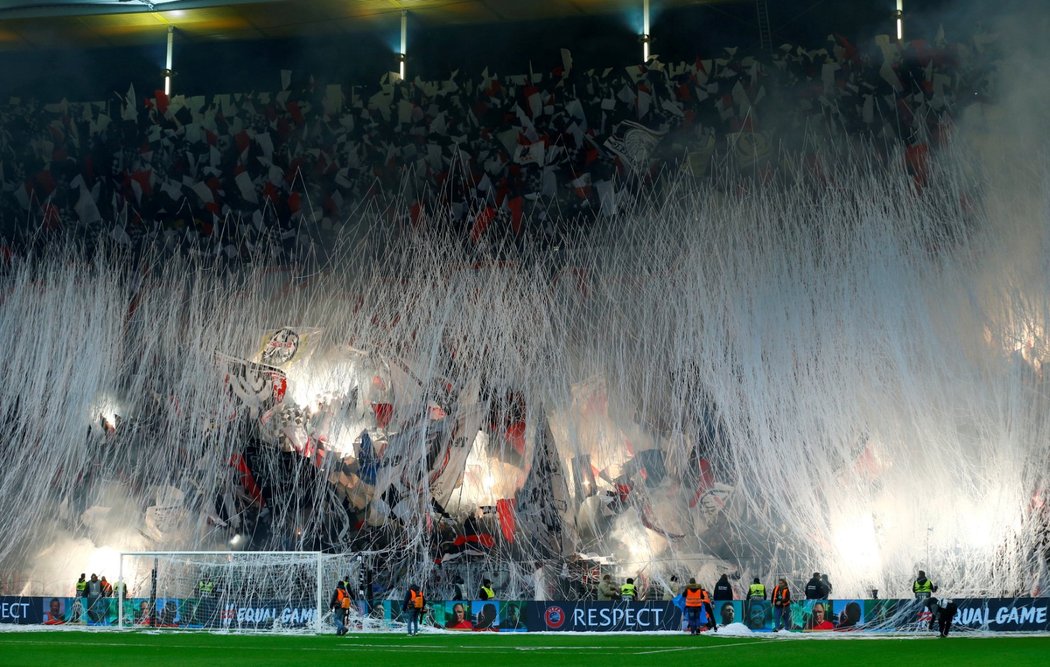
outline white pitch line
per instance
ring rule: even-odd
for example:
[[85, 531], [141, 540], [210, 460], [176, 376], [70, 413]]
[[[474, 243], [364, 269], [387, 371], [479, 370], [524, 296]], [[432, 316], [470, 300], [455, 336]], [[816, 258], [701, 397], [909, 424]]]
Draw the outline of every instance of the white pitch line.
[[[455, 647], [399, 644], [344, 644], [328, 646], [301, 646], [293, 647], [271, 646], [237, 646], [238, 650], [279, 651], [344, 652], [358, 648], [372, 648], [398, 650], [409, 648], [421, 649], [436, 652], [462, 652]], [[194, 648], [207, 649], [208, 645], [198, 644], [168, 644], [108, 642], [93, 642], [88, 646], [111, 647], [146, 648], [167, 650], [168, 649], [190, 649]], [[54, 642], [40, 641], [13, 641], [0, 638], [0, 645], [18, 646], [23, 645], [38, 645], [55, 646]]]
[[[432, 645], [412, 643], [408, 644], [378, 644], [349, 643], [340, 645], [307, 647], [255, 646], [241, 646], [236, 648], [241, 650], [297, 652], [333, 652], [342, 654], [360, 649], [399, 651], [406, 649], [436, 653], [461, 653], [465, 648], [477, 653], [504, 653], [510, 649], [525, 650], [558, 650], [574, 652], [580, 650], [599, 651], [612, 654], [622, 654], [622, 648], [611, 652], [608, 646], [594, 646], [536, 647], [480, 646], [462, 646]], [[201, 649], [209, 647], [199, 644], [159, 644], [135, 642], [124, 643], [118, 642], [92, 642], [90, 646], [121, 648], [150, 649]], [[0, 638], [0, 645], [16, 646], [21, 645], [39, 645], [54, 646], [52, 642], [36, 640], [30, 641], [13, 641]]]
[[[601, 653], [606, 653], [623, 654], [623, 647], [618, 647], [614, 650], [610, 650], [610, 646], [533, 646], [531, 647], [507, 647], [512, 650], [523, 651], [562, 651], [575, 652], [582, 649], [587, 650], [597, 651]], [[508, 649], [501, 648], [497, 650], [501, 652]]]
[[752, 641], [746, 642], [739, 642], [728, 644], [724, 644], [708, 646], [696, 646], [678, 647], [645, 651], [634, 653], [634, 655], [642, 655], [684, 651], [707, 650], [717, 649], [745, 645], [757, 645], [757, 643]]
[[684, 651], [690, 650], [695, 647], [675, 647], [677, 648], [660, 649], [658, 650], [646, 651], [634, 653], [634, 655], [642, 655], [649, 654], [664, 653]]

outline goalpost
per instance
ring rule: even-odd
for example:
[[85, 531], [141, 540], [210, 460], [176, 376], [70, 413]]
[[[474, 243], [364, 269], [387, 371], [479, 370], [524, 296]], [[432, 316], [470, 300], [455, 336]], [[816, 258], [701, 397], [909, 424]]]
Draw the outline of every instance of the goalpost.
[[319, 632], [324, 629], [329, 593], [344, 576], [358, 578], [362, 560], [353, 554], [328, 554], [320, 552], [186, 551], [121, 552], [117, 596], [118, 627], [184, 628], [302, 632]]

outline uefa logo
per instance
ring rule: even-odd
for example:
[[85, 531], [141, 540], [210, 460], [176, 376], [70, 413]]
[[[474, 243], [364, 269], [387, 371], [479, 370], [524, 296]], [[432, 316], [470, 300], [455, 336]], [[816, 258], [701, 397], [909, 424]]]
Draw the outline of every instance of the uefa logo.
[[558, 629], [565, 623], [565, 612], [560, 606], [553, 606], [546, 609], [544, 615], [544, 619], [546, 626], [550, 629]]

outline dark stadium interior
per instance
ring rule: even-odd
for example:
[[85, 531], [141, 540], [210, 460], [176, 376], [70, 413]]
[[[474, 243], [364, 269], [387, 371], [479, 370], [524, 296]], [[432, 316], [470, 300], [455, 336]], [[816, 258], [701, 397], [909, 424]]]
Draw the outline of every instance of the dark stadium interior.
[[[395, 67], [399, 13], [390, 9], [395, 3], [359, 3], [336, 0], [237, 4], [220, 2], [175, 3], [220, 8], [193, 10], [204, 13], [203, 20], [180, 24], [180, 18], [128, 23], [124, 14], [95, 13], [83, 16], [92, 3], [37, 3], [11, 0], [0, 3], [0, 88], [5, 94], [34, 97], [44, 101], [98, 99], [133, 82], [140, 91], [160, 87], [165, 54], [166, 25], [176, 25], [174, 89], [187, 95], [276, 89], [281, 68], [311, 75], [324, 82], [370, 84]], [[569, 48], [581, 68], [617, 67], [640, 61], [637, 39], [641, 3], [618, 0], [585, 3], [506, 0], [502, 5], [532, 9], [508, 12], [490, 8], [494, 3], [479, 0], [455, 3], [426, 1], [421, 16], [412, 2], [399, 3], [409, 10], [409, 75], [435, 81], [454, 71], [516, 73], [527, 71], [530, 62], [537, 72], [560, 64], [560, 48]], [[749, 0], [674, 0], [652, 5], [653, 51], [667, 62], [712, 56], [726, 47], [757, 48], [759, 36], [754, 3]], [[859, 43], [893, 29], [892, 0], [853, 2], [792, 0], [768, 3], [773, 44], [788, 42], [818, 49], [833, 32]], [[931, 39], [941, 24], [956, 39], [974, 27], [973, 18], [951, 10], [952, 0], [910, 0], [909, 35]], [[357, 4], [373, 7], [375, 13], [352, 20], [341, 17]], [[109, 3], [100, 12], [121, 10]], [[277, 14], [267, 22], [256, 18]]]

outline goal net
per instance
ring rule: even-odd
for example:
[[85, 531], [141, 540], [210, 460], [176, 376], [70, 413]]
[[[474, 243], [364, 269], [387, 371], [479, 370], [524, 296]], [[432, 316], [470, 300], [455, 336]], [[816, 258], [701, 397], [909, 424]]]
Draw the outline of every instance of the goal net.
[[336, 555], [317, 552], [125, 552], [120, 555], [120, 582], [117, 587], [119, 627], [184, 628], [205, 628], [231, 630], [317, 632], [330, 627], [329, 597], [337, 582], [346, 577], [357, 578], [361, 560], [351, 555]]

